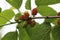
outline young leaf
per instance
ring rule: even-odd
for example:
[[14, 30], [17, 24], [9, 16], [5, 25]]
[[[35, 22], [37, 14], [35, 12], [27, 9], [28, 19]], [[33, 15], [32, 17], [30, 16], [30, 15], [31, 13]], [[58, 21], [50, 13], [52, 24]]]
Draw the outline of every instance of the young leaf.
[[25, 5], [26, 9], [31, 9], [31, 0], [27, 0], [26, 4]]
[[19, 27], [19, 40], [31, 40], [28, 34], [25, 29], [25, 28], [22, 27], [24, 26], [26, 22], [23, 22], [17, 25], [19, 26], [16, 27]]
[[22, 0], [5, 0], [12, 5], [14, 7], [18, 9], [19, 9], [22, 3]]
[[12, 19], [12, 18], [15, 14], [14, 13], [11, 9], [7, 9], [9, 10], [6, 10], [2, 12], [1, 11], [0, 18], [0, 28], [1, 26], [1, 25], [5, 24], [7, 22], [11, 19]]
[[[53, 9], [51, 7], [45, 6], [39, 6], [38, 8], [38, 12], [43, 16], [57, 16], [57, 12]], [[52, 22], [57, 19], [54, 18], [49, 18], [44, 21], [48, 22]]]
[[29, 26], [27, 26], [26, 30], [29, 35], [31, 39], [32, 40], [50, 40], [50, 31], [51, 27], [49, 23], [44, 23], [40, 25], [41, 24], [35, 23], [37, 24], [33, 27]]
[[54, 40], [60, 40], [60, 25], [58, 26], [59, 25], [55, 26], [55, 27], [52, 31], [52, 36]]
[[18, 36], [17, 32], [10, 32], [6, 34], [1, 40], [17, 40], [17, 34]]
[[35, 2], [37, 6], [44, 5], [49, 5], [53, 4], [60, 3], [60, 0], [35, 0]]

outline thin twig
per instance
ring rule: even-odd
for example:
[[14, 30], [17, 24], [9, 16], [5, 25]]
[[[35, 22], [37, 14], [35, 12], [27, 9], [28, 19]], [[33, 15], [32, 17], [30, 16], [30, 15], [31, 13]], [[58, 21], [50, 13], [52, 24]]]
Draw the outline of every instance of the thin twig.
[[14, 24], [18, 22], [12, 22], [12, 23], [1, 25], [0, 27], [4, 26]]
[[21, 23], [23, 21], [18, 21], [20, 22], [13, 22], [6, 24], [0, 25], [0, 27], [4, 26], [13, 24], [17, 23]]
[[60, 18], [60, 16], [45, 16], [41, 17], [34, 17], [30, 19], [36, 19], [47, 18]]

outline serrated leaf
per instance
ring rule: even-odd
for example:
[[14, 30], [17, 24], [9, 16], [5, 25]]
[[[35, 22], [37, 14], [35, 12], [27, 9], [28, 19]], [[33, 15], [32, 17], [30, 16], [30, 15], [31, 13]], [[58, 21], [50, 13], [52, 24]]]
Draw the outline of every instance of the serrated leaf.
[[[39, 6], [38, 8], [38, 12], [43, 16], [57, 16], [57, 12], [53, 9], [51, 7], [45, 6]], [[47, 20], [47, 17], [45, 21], [48, 22], [52, 22], [57, 19], [55, 18], [48, 18]]]
[[24, 26], [26, 22], [21, 22], [23, 23], [18, 24], [19, 30], [19, 40], [31, 40], [28, 35], [28, 34], [25, 29], [25, 28], [22, 27]]
[[22, 0], [5, 0], [12, 5], [14, 7], [18, 9], [19, 9], [22, 3]]
[[31, 28], [31, 25], [29, 28], [29, 25], [26, 29], [27, 33], [28, 33], [31, 39], [32, 40], [50, 40], [50, 31], [51, 27], [49, 23], [45, 23], [41, 24], [41, 25], [37, 23], [34, 27]]
[[10, 32], [6, 34], [1, 40], [17, 40], [17, 34], [18, 36], [17, 32]]
[[60, 3], [60, 0], [35, 0], [35, 2], [37, 6], [44, 5], [49, 5], [53, 4]]
[[0, 26], [4, 24], [10, 20], [11, 18], [12, 20], [12, 18], [15, 14], [14, 13], [11, 9], [7, 9], [9, 10], [6, 10], [2, 12], [1, 11], [0, 18]]
[[58, 26], [54, 26], [56, 27], [52, 30], [52, 36], [54, 40], [60, 40], [60, 26], [56, 25]]
[[31, 9], [31, 0], [27, 0], [26, 4], [25, 5], [26, 9]]

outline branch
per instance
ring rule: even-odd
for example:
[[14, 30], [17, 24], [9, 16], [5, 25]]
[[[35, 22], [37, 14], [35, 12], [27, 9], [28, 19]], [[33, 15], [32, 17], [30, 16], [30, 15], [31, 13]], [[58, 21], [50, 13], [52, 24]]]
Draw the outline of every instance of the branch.
[[15, 24], [17, 22], [12, 22], [8, 24], [0, 25], [0, 27], [8, 25]]
[[0, 27], [4, 26], [13, 24], [17, 23], [21, 23], [23, 21], [18, 21], [20, 22], [12, 22], [8, 24], [0, 25]]
[[40, 17], [34, 17], [30, 19], [37, 19], [48, 18], [60, 18], [60, 16], [44, 16]]
[[[27, 18], [30, 19], [37, 19], [48, 18], [60, 18], [60, 16], [42, 16], [44, 17], [39, 17]], [[12, 22], [8, 24], [1, 25], [0, 27], [13, 24], [17, 23], [21, 23], [23, 21], [18, 21], [20, 22]]]
[[10, 22], [12, 23], [1, 25], [0, 27], [4, 26], [14, 24], [18, 22]]

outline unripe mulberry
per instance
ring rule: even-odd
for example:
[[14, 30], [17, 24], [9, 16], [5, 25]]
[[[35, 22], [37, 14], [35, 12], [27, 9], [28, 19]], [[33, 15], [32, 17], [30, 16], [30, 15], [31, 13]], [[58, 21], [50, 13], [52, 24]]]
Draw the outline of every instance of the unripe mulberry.
[[30, 19], [26, 21], [28, 22], [27, 23], [31, 25], [33, 28], [36, 23], [36, 22], [31, 19]]
[[27, 17], [29, 17], [29, 13], [27, 12], [26, 11], [24, 15]]
[[58, 12], [58, 16], [60, 16], [60, 12]]
[[35, 21], [32, 21], [31, 25], [33, 28], [36, 23]]
[[28, 22], [26, 23], [31, 24], [32, 23], [32, 19], [30, 19], [26, 21]]
[[25, 20], [26, 18], [25, 14], [24, 16], [23, 14], [20, 18], [20, 20]]
[[57, 24], [60, 25], [60, 19], [58, 19]]
[[38, 11], [37, 12], [37, 8], [34, 8], [32, 11], [32, 15], [36, 15]]

